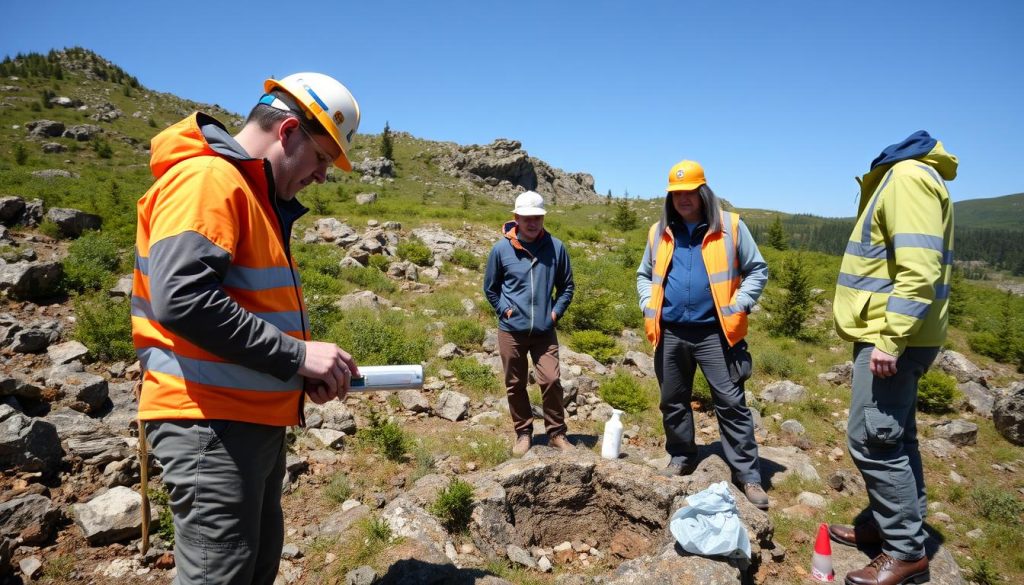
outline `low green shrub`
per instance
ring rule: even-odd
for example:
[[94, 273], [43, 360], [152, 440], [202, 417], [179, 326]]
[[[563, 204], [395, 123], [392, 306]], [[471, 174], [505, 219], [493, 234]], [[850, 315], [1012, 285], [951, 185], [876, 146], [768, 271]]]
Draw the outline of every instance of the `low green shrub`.
[[970, 566], [966, 576], [969, 581], [977, 585], [1001, 585], [1005, 582], [999, 574], [998, 570], [989, 563], [985, 558], [978, 559], [976, 563]]
[[85, 345], [93, 359], [109, 361], [125, 360], [130, 361], [135, 359], [135, 351], [131, 334], [130, 305], [126, 300], [109, 298], [104, 291], [94, 294], [78, 296], [74, 301], [74, 309], [77, 319], [72, 337]]
[[174, 534], [173, 515], [169, 503], [169, 495], [165, 487], [161, 485], [155, 488], [150, 487], [147, 491], [147, 496], [151, 503], [160, 507], [155, 522], [155, 528], [154, 533], [160, 536], [170, 549], [174, 544]]
[[360, 526], [360, 530], [364, 536], [364, 540], [370, 543], [377, 543], [381, 545], [389, 544], [393, 538], [393, 533], [388, 522], [382, 518], [378, 517], [372, 517], [366, 519]]
[[570, 344], [575, 351], [589, 354], [601, 363], [610, 363], [613, 357], [620, 353], [618, 349], [614, 338], [606, 334], [599, 331], [588, 330], [574, 331], [570, 336]]
[[617, 370], [613, 376], [604, 380], [599, 387], [599, 397], [614, 408], [619, 409], [631, 414], [635, 414], [645, 411], [649, 406], [648, 397], [634, 376], [623, 370]]
[[487, 392], [496, 390], [500, 388], [498, 379], [491, 370], [490, 367], [480, 363], [473, 358], [465, 357], [460, 357], [452, 360], [449, 365], [459, 381], [466, 386], [474, 390]]
[[452, 253], [451, 262], [455, 264], [475, 271], [479, 269], [481, 264], [481, 259], [471, 252], [461, 248], [456, 248]]
[[930, 370], [921, 377], [918, 386], [918, 409], [923, 412], [934, 413], [942, 413], [951, 411], [953, 403], [957, 395], [956, 382], [952, 377], [938, 370]]
[[608, 335], [618, 335], [623, 330], [623, 323], [617, 316], [612, 296], [602, 291], [592, 291], [586, 295], [576, 295], [570, 307], [558, 325], [568, 331], [581, 331], [588, 330], [601, 332]]
[[371, 446], [389, 460], [399, 462], [403, 460], [411, 445], [410, 440], [400, 426], [393, 421], [387, 420], [375, 410], [371, 409], [369, 413], [369, 423], [368, 427], [361, 429], [357, 432], [357, 439]]
[[307, 275], [313, 272], [336, 278], [340, 275], [340, 254], [334, 248], [318, 244], [298, 244], [293, 247], [293, 254], [300, 271], [301, 276], [305, 279]]
[[973, 489], [971, 493], [971, 499], [975, 508], [980, 515], [990, 521], [1005, 525], [1017, 525], [1020, 521], [1020, 516], [1024, 511], [1024, 504], [1013, 493], [998, 487], [982, 485]]
[[453, 477], [447, 486], [440, 491], [430, 507], [430, 512], [438, 518], [448, 531], [460, 533], [466, 531], [472, 515], [474, 491], [471, 485], [457, 477]]
[[397, 290], [396, 285], [380, 270], [374, 267], [346, 267], [340, 269], [340, 277], [345, 280], [354, 284], [361, 289], [368, 290], [378, 294], [386, 294], [391, 293]]
[[443, 331], [444, 340], [455, 344], [460, 348], [473, 350], [481, 348], [487, 330], [476, 319], [462, 318], [452, 320], [447, 323]]
[[100, 158], [107, 159], [111, 159], [113, 156], [113, 149], [107, 140], [97, 137], [93, 139], [92, 144], [94, 150]]
[[782, 378], [787, 378], [793, 375], [797, 369], [797, 365], [793, 358], [787, 354], [769, 347], [763, 351], [761, 351], [753, 363], [755, 368], [767, 375]]
[[368, 260], [368, 266], [376, 269], [386, 274], [389, 267], [393, 260], [393, 258], [385, 255], [371, 255]]
[[412, 449], [412, 455], [414, 463], [414, 468], [410, 476], [410, 483], [414, 483], [419, 479], [436, 471], [436, 464], [434, 456], [425, 448], [420, 444], [416, 444]]
[[349, 499], [352, 493], [352, 489], [347, 475], [343, 472], [337, 472], [331, 478], [323, 493], [327, 498], [336, 503], [341, 503]]
[[431, 251], [422, 241], [417, 238], [409, 238], [399, 243], [397, 248], [398, 256], [404, 260], [412, 262], [419, 266], [431, 266], [433, 263], [433, 255]]
[[44, 218], [39, 227], [39, 231], [44, 235], [54, 239], [58, 239], [62, 238], [62, 233], [59, 226], [48, 218]]
[[317, 189], [308, 194], [304, 195], [303, 199], [303, 203], [309, 207], [314, 214], [323, 216], [330, 215], [331, 211], [330, 201], [321, 190]]
[[377, 313], [369, 309], [353, 309], [338, 314], [325, 339], [332, 341], [350, 353], [358, 364], [369, 365], [394, 364], [417, 364], [426, 360], [428, 349], [431, 344], [426, 332], [414, 322], [407, 321], [402, 315], [390, 311]]
[[17, 165], [22, 166], [27, 162], [28, 158], [28, 152], [23, 143], [19, 142], [15, 142], [14, 149], [15, 161]]
[[119, 267], [121, 263], [121, 253], [112, 237], [102, 232], [89, 230], [69, 245], [68, 255], [64, 262], [64, 285], [67, 290], [79, 292], [109, 288], [116, 280]]

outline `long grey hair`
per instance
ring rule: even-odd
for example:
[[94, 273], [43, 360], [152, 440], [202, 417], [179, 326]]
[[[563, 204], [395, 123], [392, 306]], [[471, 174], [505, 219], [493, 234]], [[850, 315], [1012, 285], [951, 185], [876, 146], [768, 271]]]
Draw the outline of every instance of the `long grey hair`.
[[[705, 184], [698, 186], [697, 190], [702, 202], [702, 212], [704, 216], [704, 220], [708, 226], [708, 233], [720, 232], [722, 228], [721, 203], [711, 188]], [[670, 191], [666, 196], [666, 220], [676, 219], [680, 219], [672, 203], [672, 195]]]

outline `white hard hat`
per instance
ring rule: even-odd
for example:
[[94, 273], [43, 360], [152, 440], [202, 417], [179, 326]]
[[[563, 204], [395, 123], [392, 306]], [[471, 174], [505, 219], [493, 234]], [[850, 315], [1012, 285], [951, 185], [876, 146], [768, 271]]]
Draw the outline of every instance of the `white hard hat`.
[[347, 88], [332, 77], [319, 73], [305, 72], [290, 75], [280, 80], [271, 79], [265, 80], [264, 91], [268, 94], [275, 90], [283, 91], [290, 95], [304, 111], [306, 118], [310, 120], [315, 119], [328, 133], [341, 150], [341, 155], [334, 161], [335, 165], [349, 172], [352, 168], [348, 155], [354, 135], [357, 131], [360, 119], [360, 112], [358, 104]]
[[522, 216], [542, 216], [546, 214], [544, 207], [544, 201], [541, 195], [533, 191], [525, 191], [516, 198], [513, 213]]

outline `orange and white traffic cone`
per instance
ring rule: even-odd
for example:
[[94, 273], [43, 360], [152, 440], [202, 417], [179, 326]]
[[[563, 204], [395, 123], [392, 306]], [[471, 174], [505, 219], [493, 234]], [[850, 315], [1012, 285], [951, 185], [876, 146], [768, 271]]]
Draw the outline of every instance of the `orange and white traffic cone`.
[[814, 580], [821, 582], [834, 582], [834, 573], [831, 556], [831, 545], [826, 522], [822, 523], [819, 527], [812, 558], [811, 569], [811, 575]]

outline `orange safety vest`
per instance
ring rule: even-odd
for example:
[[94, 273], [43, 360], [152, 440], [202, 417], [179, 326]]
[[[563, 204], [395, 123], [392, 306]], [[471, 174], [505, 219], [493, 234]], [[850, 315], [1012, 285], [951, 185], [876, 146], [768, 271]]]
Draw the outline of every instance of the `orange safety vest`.
[[[231, 266], [222, 285], [224, 292], [246, 310], [271, 323], [288, 336], [309, 340], [309, 330], [297, 271], [283, 241], [281, 227], [268, 196], [268, 186], [262, 160], [231, 161], [214, 153], [207, 145], [193, 116], [166, 130], [154, 142], [153, 168], [158, 180], [138, 202], [138, 225], [132, 299], [132, 324], [134, 344], [143, 367], [143, 383], [139, 406], [139, 419], [227, 419], [277, 426], [299, 425], [303, 387], [301, 375], [285, 380], [224, 360], [166, 329], [155, 319], [151, 306], [149, 270], [150, 247], [157, 242], [192, 230], [231, 254]], [[158, 150], [179, 159], [160, 167], [157, 160]]]
[[[734, 303], [742, 281], [737, 251], [738, 244], [737, 239], [739, 220], [739, 214], [721, 211], [723, 230], [713, 233], [709, 232], [704, 237], [701, 250], [719, 323], [730, 346], [734, 346], [746, 336], [748, 324], [747, 312]], [[664, 285], [674, 251], [674, 236], [670, 228], [659, 222], [651, 226], [648, 237], [648, 247], [654, 258], [652, 271], [651, 296], [644, 310], [645, 330], [648, 340], [656, 347], [661, 337], [661, 314], [664, 298]]]

